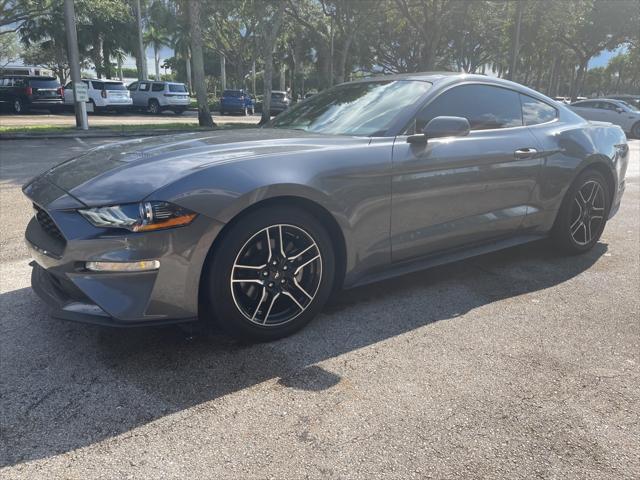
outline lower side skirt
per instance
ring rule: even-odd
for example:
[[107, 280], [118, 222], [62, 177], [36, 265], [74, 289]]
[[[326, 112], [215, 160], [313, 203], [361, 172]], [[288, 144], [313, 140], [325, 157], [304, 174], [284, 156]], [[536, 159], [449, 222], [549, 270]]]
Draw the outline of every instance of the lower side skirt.
[[411, 273], [446, 264], [452, 263], [477, 256], [536, 241], [547, 238], [547, 235], [539, 234], [522, 234], [524, 235], [513, 236], [469, 246], [469, 245], [415, 259], [408, 262], [404, 262], [397, 264], [393, 264], [387, 269], [363, 277], [345, 288], [346, 289], [362, 286], [395, 277]]

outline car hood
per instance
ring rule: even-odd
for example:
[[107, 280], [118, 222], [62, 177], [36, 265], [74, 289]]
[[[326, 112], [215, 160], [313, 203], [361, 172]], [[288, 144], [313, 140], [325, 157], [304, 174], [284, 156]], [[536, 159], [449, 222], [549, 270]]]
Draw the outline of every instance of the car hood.
[[[24, 193], [43, 207], [55, 201], [58, 208], [70, 208], [74, 206], [74, 200], [86, 206], [97, 206], [140, 201], [156, 190], [198, 170], [223, 163], [236, 162], [258, 157], [282, 154], [290, 154], [344, 144], [369, 141], [364, 138], [310, 134], [300, 131], [273, 129], [241, 129], [203, 133], [199, 132], [168, 136], [150, 137], [126, 141], [93, 149], [82, 155], [56, 166], [24, 186]], [[70, 198], [60, 199], [65, 194]]]

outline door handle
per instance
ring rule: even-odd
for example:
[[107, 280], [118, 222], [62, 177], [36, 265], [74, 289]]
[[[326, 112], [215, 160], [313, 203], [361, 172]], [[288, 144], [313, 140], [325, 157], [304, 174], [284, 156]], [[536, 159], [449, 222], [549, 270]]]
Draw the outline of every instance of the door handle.
[[536, 155], [538, 151], [534, 148], [521, 148], [516, 150], [515, 149], [514, 156], [516, 159], [523, 159], [530, 158]]

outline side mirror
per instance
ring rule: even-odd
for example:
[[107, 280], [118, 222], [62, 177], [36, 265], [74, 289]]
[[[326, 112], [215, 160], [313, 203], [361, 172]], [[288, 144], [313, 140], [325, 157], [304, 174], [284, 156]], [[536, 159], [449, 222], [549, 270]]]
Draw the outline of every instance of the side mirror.
[[426, 143], [428, 139], [432, 138], [455, 137], [459, 137], [468, 135], [470, 131], [470, 125], [467, 119], [462, 117], [448, 116], [440, 116], [432, 119], [422, 130], [421, 134], [412, 135], [407, 138], [407, 143]]
[[616, 107], [616, 112], [620, 114], [622, 114], [624, 111], [625, 110], [621, 107]]

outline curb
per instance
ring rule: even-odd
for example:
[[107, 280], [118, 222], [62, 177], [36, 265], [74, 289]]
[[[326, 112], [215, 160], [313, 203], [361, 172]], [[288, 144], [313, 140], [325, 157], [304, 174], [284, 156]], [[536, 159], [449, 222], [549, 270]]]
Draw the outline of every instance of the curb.
[[105, 131], [91, 131], [85, 132], [81, 130], [70, 132], [30, 133], [0, 134], [0, 141], [7, 140], [54, 139], [79, 138], [98, 138], [121, 137], [133, 137], [156, 136], [180, 133], [188, 133], [197, 132], [216, 131], [216, 129], [195, 129], [191, 130], [185, 129], [170, 130], [166, 129], [164, 130], [160, 129], [158, 130], [132, 131], [111, 130]]

